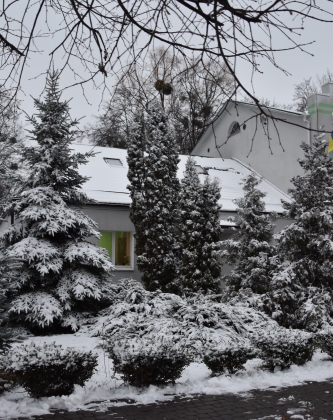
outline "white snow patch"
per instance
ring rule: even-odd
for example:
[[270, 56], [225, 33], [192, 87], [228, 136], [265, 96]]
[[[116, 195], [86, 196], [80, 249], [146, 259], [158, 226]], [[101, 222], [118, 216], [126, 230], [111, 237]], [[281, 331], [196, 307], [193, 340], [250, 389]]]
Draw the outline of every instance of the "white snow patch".
[[[169, 386], [162, 388], [151, 386], [144, 390], [124, 385], [120, 379], [113, 376], [112, 362], [101, 348], [95, 348], [102, 343], [98, 337], [90, 337], [80, 332], [75, 334], [31, 338], [26, 342], [33, 341], [37, 344], [50, 343], [55, 342], [62, 345], [84, 350], [97, 352], [99, 356], [98, 369], [84, 387], [76, 386], [73, 394], [66, 396], [42, 398], [38, 400], [29, 397], [23, 388], [17, 388], [11, 392], [7, 392], [0, 396], [0, 418], [7, 419], [46, 414], [55, 409], [74, 411], [79, 410], [92, 410], [105, 411], [107, 407], [127, 404], [127, 399], [136, 404], [146, 404], [161, 401], [171, 400], [176, 395], [190, 398], [195, 394], [219, 394], [236, 393], [251, 396], [250, 391], [254, 389], [265, 389], [272, 387], [281, 388], [300, 384], [306, 381], [322, 381], [332, 377], [333, 362], [327, 360], [327, 354], [316, 352], [312, 361], [308, 362], [303, 366], [292, 366], [289, 370], [272, 373], [260, 369], [261, 359], [255, 359], [247, 362], [245, 371], [230, 376], [210, 377], [210, 371], [204, 364], [193, 363], [186, 368], [175, 386]], [[291, 395], [288, 399], [292, 399]]]

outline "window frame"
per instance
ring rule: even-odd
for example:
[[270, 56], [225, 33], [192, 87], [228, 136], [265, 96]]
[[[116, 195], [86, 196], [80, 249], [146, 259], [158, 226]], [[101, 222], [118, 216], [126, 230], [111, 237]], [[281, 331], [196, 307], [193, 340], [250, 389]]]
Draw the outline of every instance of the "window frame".
[[[103, 159], [106, 164], [111, 167], [124, 167], [122, 160], [119, 158], [112, 158], [104, 157]], [[117, 162], [119, 163], [116, 163]]]
[[[241, 131], [240, 125], [238, 121], [234, 121], [230, 126], [229, 128], [228, 137], [231, 137], [240, 133]], [[238, 127], [238, 131], [234, 131], [234, 127], [235, 127], [237, 123]]]
[[[110, 230], [102, 230], [98, 232], [101, 234], [104, 232], [107, 233], [111, 233], [111, 255], [110, 257], [116, 271], [134, 271], [134, 235], [132, 231]], [[127, 265], [116, 265], [115, 263], [116, 251], [116, 232], [123, 232], [130, 233], [130, 265], [126, 266]]]

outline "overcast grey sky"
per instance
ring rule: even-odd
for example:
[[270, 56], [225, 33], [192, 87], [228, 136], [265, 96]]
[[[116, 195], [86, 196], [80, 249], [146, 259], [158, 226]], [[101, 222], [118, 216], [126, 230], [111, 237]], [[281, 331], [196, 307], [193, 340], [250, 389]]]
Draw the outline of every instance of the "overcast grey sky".
[[[256, 74], [254, 78], [254, 87], [257, 97], [263, 97], [275, 100], [279, 103], [291, 103], [295, 84], [300, 82], [304, 79], [325, 73], [327, 68], [333, 71], [332, 42], [333, 24], [324, 23], [307, 20], [299, 40], [303, 43], [315, 41], [312, 45], [305, 47], [313, 56], [297, 50], [276, 54], [276, 60], [278, 64], [291, 74], [286, 75], [264, 59], [260, 66], [262, 74]], [[81, 126], [92, 120], [92, 116], [98, 114], [102, 95], [102, 89], [96, 90], [90, 85], [85, 85], [86, 100], [80, 87], [75, 87], [65, 90], [63, 94], [64, 99], [71, 99], [71, 116], [78, 118], [85, 117], [81, 122]], [[35, 55], [29, 64], [30, 68], [26, 70], [22, 83], [24, 93], [19, 96], [22, 102], [21, 107], [30, 115], [34, 112], [33, 101], [30, 95], [37, 97], [42, 92], [45, 82], [45, 75], [35, 79], [29, 79], [36, 74], [36, 67], [42, 72], [47, 70], [48, 62], [48, 55]], [[251, 68], [240, 62], [237, 67], [238, 76], [246, 81], [247, 87], [251, 89]], [[72, 81], [66, 73], [60, 81], [63, 88]], [[110, 76], [106, 79], [107, 85], [111, 88], [114, 81]], [[283, 44], [283, 38], [275, 37], [275, 42]], [[103, 79], [103, 74], [99, 74], [101, 83]], [[107, 92], [103, 98], [108, 99]]]

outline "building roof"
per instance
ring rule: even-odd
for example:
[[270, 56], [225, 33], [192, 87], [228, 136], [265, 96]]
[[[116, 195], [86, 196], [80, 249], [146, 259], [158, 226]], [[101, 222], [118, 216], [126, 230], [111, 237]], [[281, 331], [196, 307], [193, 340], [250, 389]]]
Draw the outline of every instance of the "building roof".
[[[255, 112], [260, 113], [256, 104], [246, 102], [238, 101], [228, 101], [221, 106], [220, 114], [217, 118], [215, 122], [213, 123], [215, 128], [221, 122], [225, 115], [230, 112], [227, 108], [234, 107], [244, 106], [249, 107], [258, 110]], [[277, 113], [289, 115], [296, 117], [301, 117], [305, 114], [302, 112], [292, 110], [288, 110], [280, 108], [270, 107], [263, 105], [260, 107], [266, 111], [268, 115], [273, 115]], [[210, 124], [207, 128], [194, 148], [191, 155], [196, 155], [201, 149], [209, 137], [210, 137], [214, 134], [212, 124]]]
[[[95, 155], [91, 157], [86, 165], [80, 165], [79, 170], [80, 174], [90, 178], [83, 186], [83, 190], [88, 196], [99, 204], [118, 205], [130, 205], [130, 200], [129, 191], [126, 189], [129, 182], [127, 178], [128, 167], [126, 158], [127, 154], [127, 150], [78, 144], [72, 144], [73, 151], [84, 153], [93, 150]], [[222, 206], [222, 211], [235, 211], [237, 205], [232, 201], [243, 196], [242, 183], [242, 179], [248, 176], [252, 170], [240, 162], [234, 159], [227, 159], [203, 157], [199, 157], [195, 156], [194, 158], [198, 166], [199, 172], [205, 172], [212, 178], [217, 178], [221, 186], [221, 196], [220, 203]], [[281, 213], [283, 209], [281, 204], [281, 200], [290, 201], [289, 196], [284, 193], [267, 181], [264, 178], [258, 187], [267, 194], [264, 200], [267, 212], [273, 211]], [[188, 156], [181, 154], [178, 169], [179, 180], [182, 178]], [[205, 174], [199, 174], [200, 179], [204, 181]]]

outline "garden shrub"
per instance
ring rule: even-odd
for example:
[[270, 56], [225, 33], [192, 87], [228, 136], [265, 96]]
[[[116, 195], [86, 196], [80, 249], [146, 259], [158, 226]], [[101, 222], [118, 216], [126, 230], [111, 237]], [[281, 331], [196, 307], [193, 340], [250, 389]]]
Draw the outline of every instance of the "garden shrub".
[[92, 351], [87, 353], [70, 348], [64, 348], [60, 345], [56, 345], [55, 343], [38, 346], [34, 343], [12, 347], [12, 349], [1, 359], [1, 368], [5, 374], [13, 375], [16, 382], [27, 390], [31, 396], [35, 398], [64, 395], [68, 395], [73, 392], [75, 383], [83, 387], [85, 381], [91, 377], [97, 365], [97, 356], [92, 354]]
[[12, 374], [5, 373], [1, 368], [0, 370], [0, 395], [4, 393], [5, 391], [9, 391], [14, 387], [15, 387], [17, 380], [16, 375]]
[[153, 346], [154, 340], [152, 336], [150, 339], [138, 340], [134, 340], [130, 343], [119, 342], [108, 347], [108, 352], [114, 363], [114, 372], [120, 375], [123, 380], [127, 384], [139, 387], [147, 387], [150, 385], [165, 385], [169, 383], [174, 384], [176, 379], [180, 377], [184, 368], [188, 365], [190, 361], [187, 355], [182, 350], [178, 349], [170, 343], [155, 343]]
[[316, 335], [316, 341], [317, 345], [322, 351], [326, 353], [332, 358], [333, 358], [333, 332], [331, 331], [322, 331], [317, 334]]
[[212, 372], [212, 376], [217, 376], [226, 373], [233, 374], [240, 370], [244, 370], [244, 364], [249, 360], [256, 357], [256, 351], [249, 346], [239, 345], [241, 346], [232, 345], [223, 349], [212, 349], [206, 352], [204, 356], [203, 360], [206, 365]]
[[254, 340], [254, 344], [260, 349], [260, 356], [264, 361], [264, 366], [273, 372], [275, 367], [279, 366], [283, 369], [290, 367], [292, 364], [303, 365], [312, 358], [315, 348], [313, 334], [297, 330], [290, 330], [283, 328], [279, 328], [271, 331], [258, 334]]

